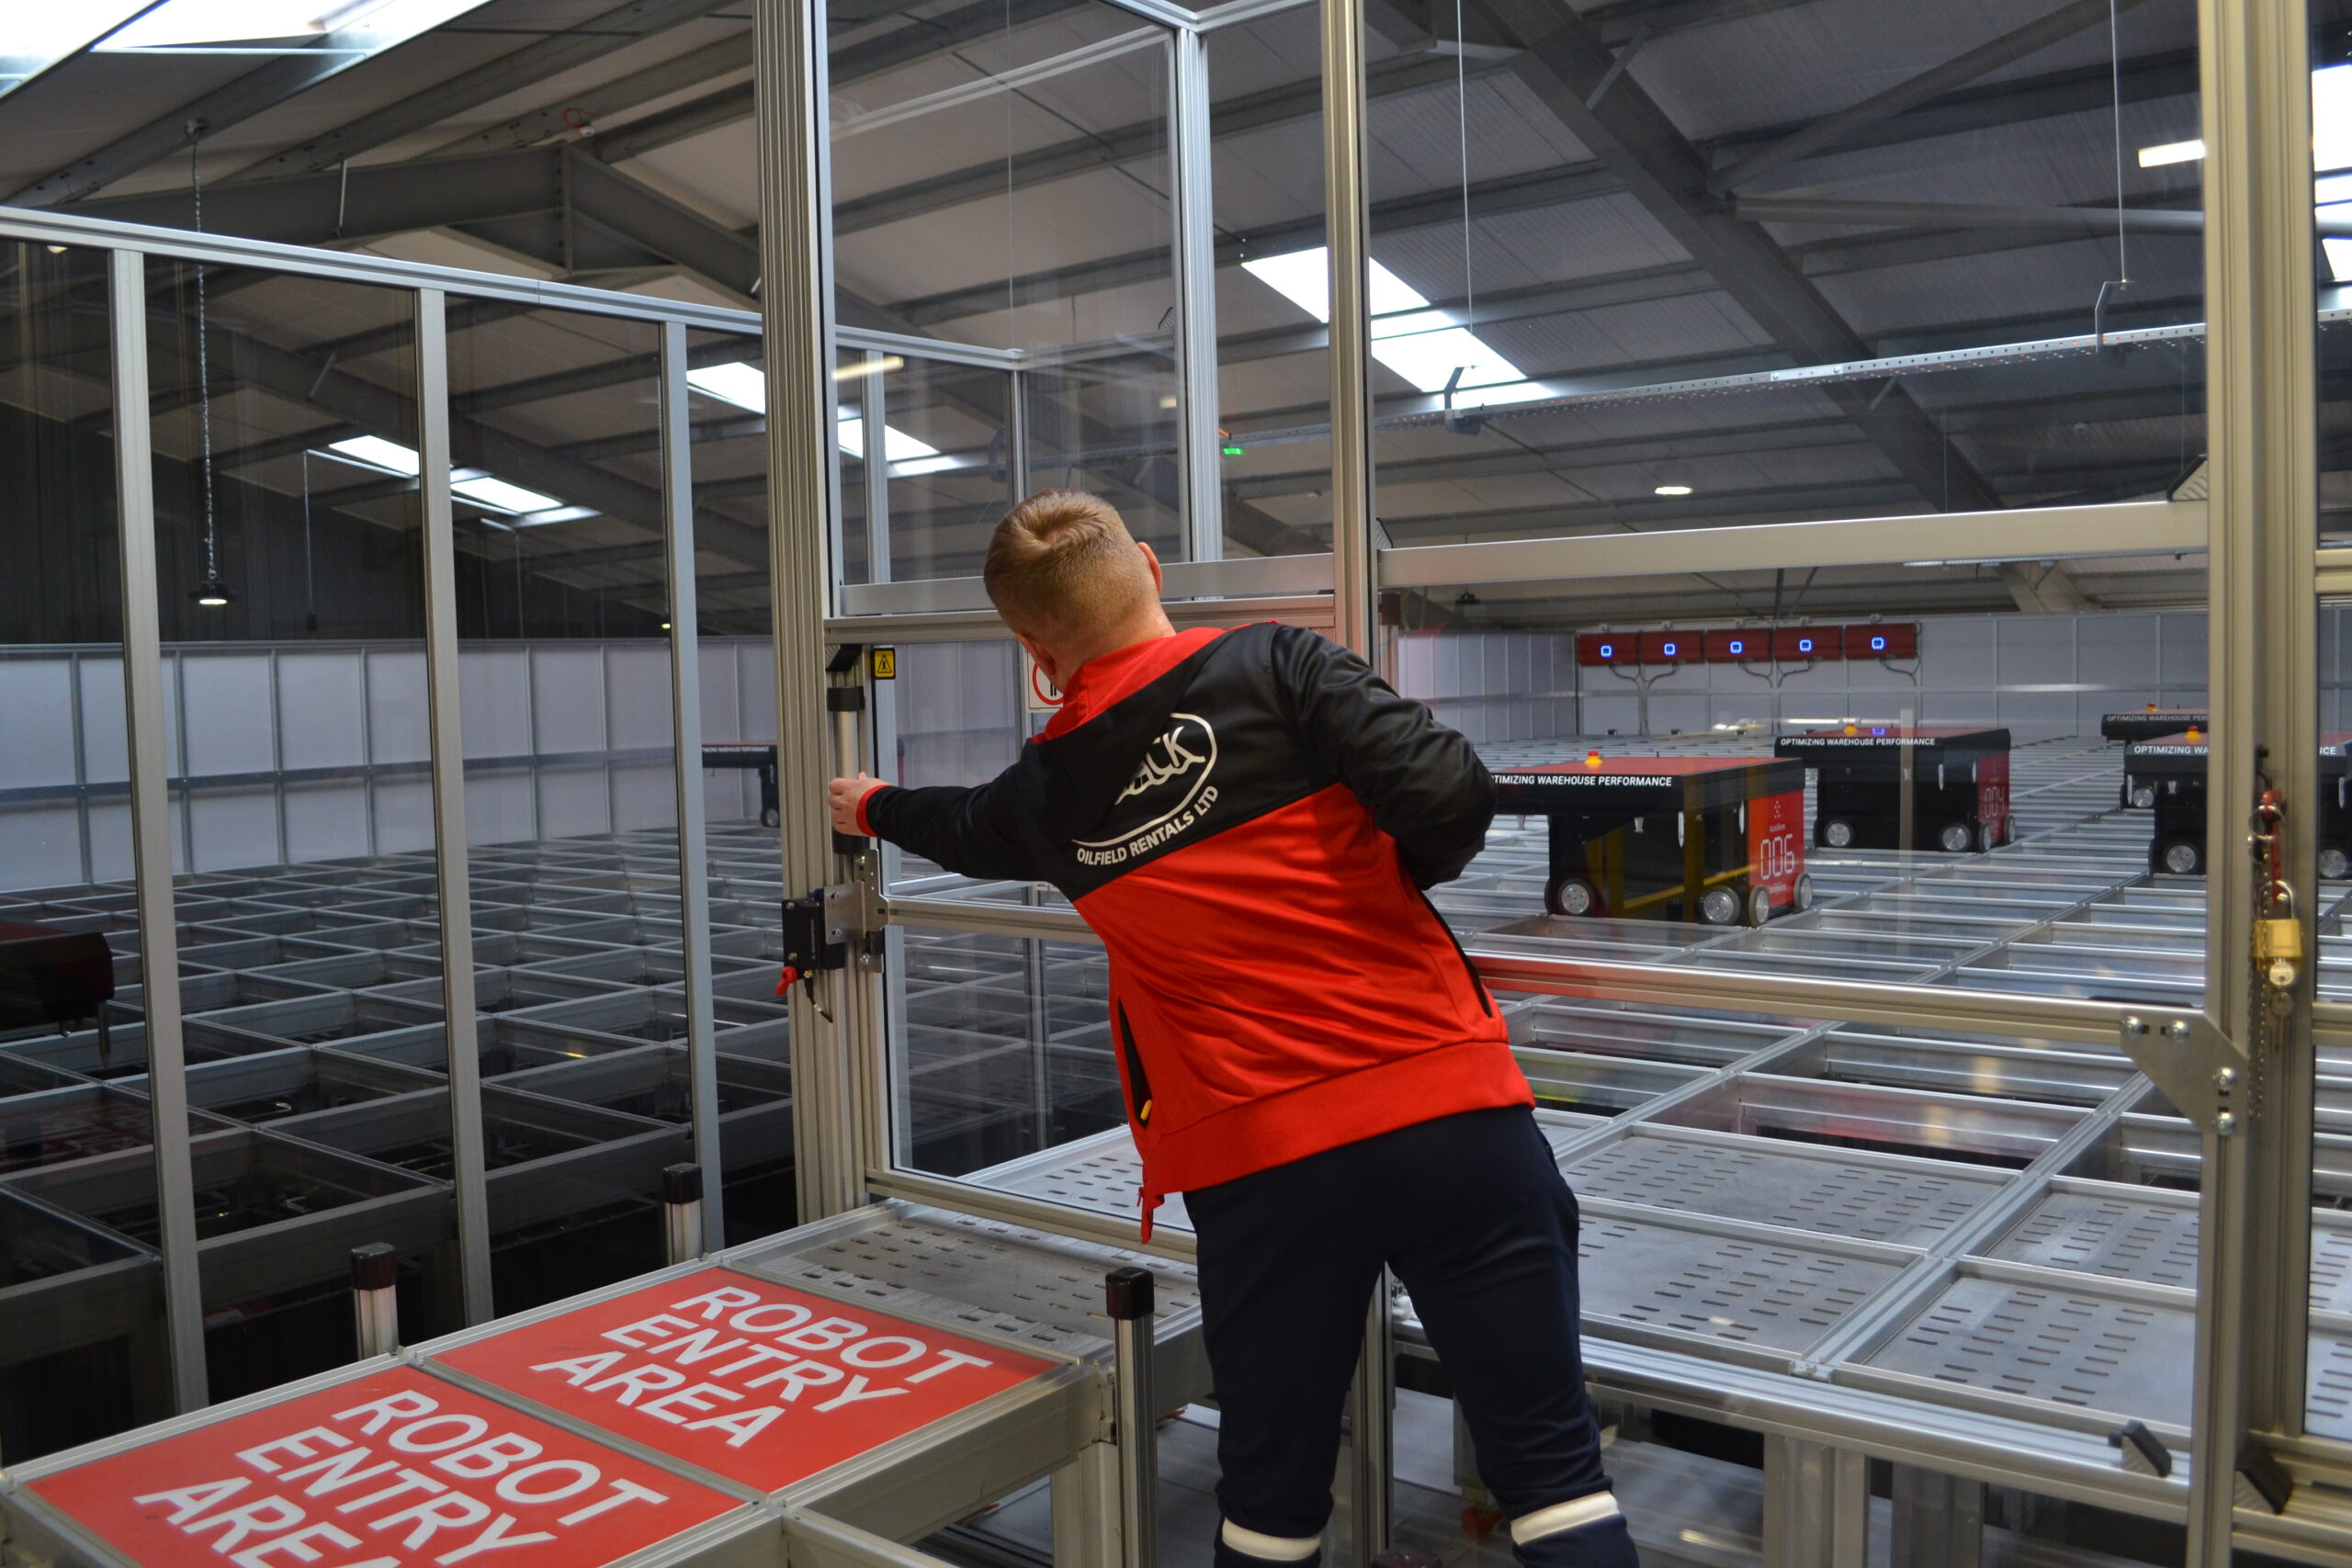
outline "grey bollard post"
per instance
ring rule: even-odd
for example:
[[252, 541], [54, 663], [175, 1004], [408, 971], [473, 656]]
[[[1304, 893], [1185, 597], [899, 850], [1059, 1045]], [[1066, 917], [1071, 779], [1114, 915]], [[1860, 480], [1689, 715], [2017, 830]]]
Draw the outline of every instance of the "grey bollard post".
[[374, 1243], [352, 1248], [350, 1261], [357, 1358], [365, 1359], [394, 1351], [399, 1344], [396, 1249], [390, 1244]]
[[662, 1173], [662, 1197], [664, 1207], [666, 1262], [673, 1264], [692, 1260], [702, 1254], [703, 1171], [699, 1165], [688, 1163], [666, 1167]]
[[1127, 1267], [1110, 1271], [1104, 1279], [1106, 1313], [1113, 1321], [1114, 1336], [1114, 1417], [1120, 1488], [1122, 1568], [1157, 1568], [1157, 1406], [1152, 1386], [1152, 1359], [1154, 1351], [1154, 1277], [1146, 1268]]

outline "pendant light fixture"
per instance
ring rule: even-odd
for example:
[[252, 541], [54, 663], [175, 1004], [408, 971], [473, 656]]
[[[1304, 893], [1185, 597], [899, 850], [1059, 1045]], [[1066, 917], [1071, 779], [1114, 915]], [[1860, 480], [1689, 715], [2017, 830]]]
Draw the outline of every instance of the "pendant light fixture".
[[[204, 265], [196, 262], [194, 288], [198, 356], [200, 457], [200, 479], [202, 488], [204, 570], [202, 578], [191, 595], [200, 607], [224, 610], [233, 599], [220, 571], [214, 478], [214, 457], [209, 361], [209, 319]], [[206, 123], [196, 118], [186, 122], [191, 153], [191, 183], [195, 230], [203, 232], [200, 172], [200, 141]]]

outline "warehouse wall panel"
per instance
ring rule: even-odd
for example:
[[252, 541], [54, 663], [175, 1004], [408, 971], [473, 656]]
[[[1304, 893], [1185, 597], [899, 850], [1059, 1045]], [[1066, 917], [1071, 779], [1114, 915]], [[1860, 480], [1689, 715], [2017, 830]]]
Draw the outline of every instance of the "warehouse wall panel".
[[360, 766], [368, 760], [365, 656], [354, 651], [329, 652], [281, 653], [276, 658], [280, 757], [287, 770]]

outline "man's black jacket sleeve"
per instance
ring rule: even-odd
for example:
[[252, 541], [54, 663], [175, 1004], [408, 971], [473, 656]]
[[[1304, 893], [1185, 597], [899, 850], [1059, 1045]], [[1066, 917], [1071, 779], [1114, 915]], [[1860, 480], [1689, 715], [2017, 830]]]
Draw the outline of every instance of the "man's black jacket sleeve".
[[905, 788], [886, 785], [868, 795], [865, 808], [865, 821], [878, 836], [956, 874], [978, 877], [1035, 878], [1039, 874], [1034, 855], [1022, 839], [1012, 769], [986, 784], [972, 788], [947, 787]]
[[1310, 752], [1364, 804], [1377, 826], [1398, 842], [1405, 869], [1422, 888], [1457, 877], [1483, 846], [1486, 831], [1495, 813], [1496, 791], [1490, 775], [1465, 737], [1439, 722], [1425, 705], [1399, 695], [1357, 656], [1315, 633], [1284, 626], [1274, 635], [1275, 677]]

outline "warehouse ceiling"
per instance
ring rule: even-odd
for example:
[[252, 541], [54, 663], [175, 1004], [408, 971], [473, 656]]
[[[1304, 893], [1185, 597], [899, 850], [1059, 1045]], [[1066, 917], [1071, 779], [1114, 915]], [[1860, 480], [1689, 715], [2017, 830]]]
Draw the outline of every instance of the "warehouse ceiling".
[[[2202, 339], [2202, 296], [2195, 14], [2192, 0], [1973, 0], [1931, 7], [1857, 0], [1371, 0], [1370, 115], [1381, 526], [1397, 545], [2160, 497], [2203, 455]], [[390, 0], [319, 18], [289, 0], [168, 0], [107, 41], [99, 6], [0, 68], [0, 191], [9, 202], [176, 226], [338, 247], [740, 306], [755, 304], [758, 199], [748, 0]], [[1177, 490], [1168, 51], [1159, 29], [1098, 0], [835, 0], [830, 23], [838, 313], [843, 323], [1035, 351], [1055, 365], [1030, 389], [1028, 478], [1099, 488], [1170, 538]], [[1319, 92], [1311, 6], [1210, 34], [1217, 309], [1229, 553], [1320, 549], [1328, 539]], [[469, 547], [582, 595], [660, 606], [648, 341], [552, 313], [472, 308], [454, 319], [460, 453], [488, 501], [467, 511]], [[397, 449], [321, 487], [313, 457], [368, 435], [401, 447], [381, 389], [399, 385], [398, 333], [353, 291], [241, 274], [210, 281], [211, 388], [243, 399], [228, 452], [246, 483], [363, 513], [399, 487]], [[2195, 604], [2204, 590], [2196, 557], [1748, 573], [1427, 592], [1398, 607], [1413, 625]], [[899, 573], [967, 573], [1011, 482], [1001, 378], [922, 362], [880, 373]], [[695, 417], [705, 598], [715, 625], [752, 625], [764, 598], [761, 423], [741, 401], [755, 344], [698, 341]], [[2346, 470], [2351, 362], [2322, 333], [2325, 467]], [[2341, 60], [2347, 0], [2320, 0], [2317, 64]], [[189, 277], [157, 269], [158, 316], [188, 309]], [[2096, 351], [2014, 348], [2098, 329], [2120, 340]], [[158, 428], [165, 456], [195, 455], [186, 421]], [[2352, 501], [2352, 479], [2323, 479], [2332, 516]], [[845, 460], [847, 507], [863, 512], [862, 464]]]

